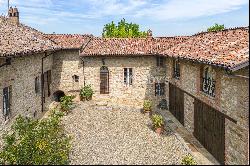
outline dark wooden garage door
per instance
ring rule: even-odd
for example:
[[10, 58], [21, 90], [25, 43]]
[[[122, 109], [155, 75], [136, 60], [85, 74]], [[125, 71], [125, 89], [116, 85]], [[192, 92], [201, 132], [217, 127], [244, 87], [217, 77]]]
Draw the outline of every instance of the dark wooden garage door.
[[207, 150], [222, 164], [224, 164], [225, 141], [225, 118], [223, 114], [213, 108], [202, 102], [196, 99], [194, 105], [194, 135]]
[[182, 90], [175, 86], [171, 84], [169, 84], [169, 109], [172, 114], [177, 118], [175, 119], [178, 119], [181, 124], [184, 125], [184, 92]]

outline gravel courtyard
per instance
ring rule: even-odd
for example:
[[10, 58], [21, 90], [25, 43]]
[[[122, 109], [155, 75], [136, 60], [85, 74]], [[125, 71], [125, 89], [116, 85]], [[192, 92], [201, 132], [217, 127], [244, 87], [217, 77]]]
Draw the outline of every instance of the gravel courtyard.
[[134, 109], [122, 109], [99, 106], [92, 106], [82, 103], [75, 108], [72, 112], [63, 118], [66, 130], [73, 138], [72, 142], [73, 144], [72, 151], [70, 155], [71, 164], [111, 164], [109, 165], [119, 164], [179, 164], [182, 157], [188, 153], [188, 151], [181, 143], [171, 131], [167, 129], [162, 136], [157, 135], [151, 128], [151, 121], [148, 116], [141, 114], [139, 110]]

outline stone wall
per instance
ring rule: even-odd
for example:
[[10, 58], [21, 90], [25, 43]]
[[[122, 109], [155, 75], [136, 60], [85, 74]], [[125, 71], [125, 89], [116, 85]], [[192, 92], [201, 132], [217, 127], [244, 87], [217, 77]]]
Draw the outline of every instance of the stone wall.
[[[166, 74], [165, 67], [156, 67], [156, 57], [147, 57], [111, 57], [105, 58], [105, 64], [109, 70], [109, 94], [100, 94], [100, 69], [103, 65], [102, 62], [102, 58], [94, 57], [84, 57], [84, 62], [85, 66], [84, 71], [86, 85], [91, 84], [95, 92], [93, 99], [98, 100], [105, 100], [111, 103], [122, 105], [131, 105], [135, 106], [142, 107], [144, 99], [149, 99], [154, 101], [154, 107], [158, 104], [161, 99], [165, 98], [165, 96], [155, 96], [155, 82], [159, 82], [164, 83]], [[133, 72], [133, 84], [130, 86], [124, 84], [124, 68], [132, 68]]]
[[[173, 72], [173, 58], [168, 58], [166, 62], [167, 72], [166, 74], [169, 82], [175, 85], [184, 91], [184, 123], [186, 128], [191, 132], [193, 132], [194, 119], [194, 97], [200, 100], [216, 109], [224, 114], [237, 121], [237, 124], [234, 123], [226, 118], [225, 129], [225, 156], [226, 164], [246, 164], [249, 162], [248, 159], [249, 149], [248, 151], [249, 131], [249, 115], [248, 117], [249, 109], [249, 79], [237, 77], [229, 76], [224, 70], [214, 67], [212, 68], [215, 70], [216, 86], [215, 98], [209, 96], [204, 93], [200, 91], [201, 83], [200, 79], [201, 69], [204, 65], [196, 63], [183, 60], [180, 61], [180, 73], [181, 75], [179, 80], [172, 78]], [[248, 76], [249, 69], [245, 68], [233, 74], [236, 74]], [[169, 95], [167, 92], [166, 97], [169, 102]], [[169, 92], [168, 85], [167, 87], [166, 87]]]
[[[35, 78], [41, 75], [41, 66], [42, 58], [45, 54], [34, 54], [36, 55], [25, 56], [12, 59], [11, 65], [2, 67], [0, 69], [0, 114], [1, 112], [0, 119], [0, 133], [2, 133], [10, 127], [11, 123], [18, 115], [23, 115], [31, 117], [34, 117], [34, 114], [36, 114], [35, 117], [41, 116], [41, 93], [37, 94], [35, 92]], [[7, 87], [12, 85], [12, 93], [11, 110], [11, 114], [10, 118], [5, 121], [3, 114], [3, 88]], [[53, 61], [52, 56], [48, 56], [44, 61], [44, 71], [51, 70]], [[46, 97], [45, 109], [51, 102], [50, 97]]]
[[[245, 164], [249, 163], [249, 148], [248, 150], [249, 144], [249, 79], [239, 77], [235, 77], [223, 75], [221, 89], [223, 89], [221, 93], [221, 105], [222, 109], [226, 111], [226, 114], [238, 122], [236, 124], [229, 120], [226, 120], [225, 133], [226, 140], [225, 144], [226, 150], [225, 148], [226, 158], [226, 164]], [[238, 72], [236, 74], [244, 75], [249, 71], [245, 69]]]
[[[79, 56], [79, 51], [77, 50], [69, 50], [65, 51], [60, 51], [54, 54], [53, 59], [53, 75], [52, 88], [53, 93], [59, 90], [63, 91], [67, 95], [75, 95], [79, 97], [80, 88], [84, 85], [83, 64]], [[74, 82], [73, 76], [75, 75], [79, 76], [79, 82]]]

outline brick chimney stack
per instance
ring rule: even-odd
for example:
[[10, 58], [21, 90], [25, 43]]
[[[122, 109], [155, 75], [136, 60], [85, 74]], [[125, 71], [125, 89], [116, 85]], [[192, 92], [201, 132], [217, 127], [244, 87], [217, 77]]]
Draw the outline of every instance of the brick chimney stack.
[[12, 23], [13, 23], [17, 25], [19, 24], [19, 13], [17, 8], [16, 7], [14, 8], [10, 7], [8, 12], [8, 16]]

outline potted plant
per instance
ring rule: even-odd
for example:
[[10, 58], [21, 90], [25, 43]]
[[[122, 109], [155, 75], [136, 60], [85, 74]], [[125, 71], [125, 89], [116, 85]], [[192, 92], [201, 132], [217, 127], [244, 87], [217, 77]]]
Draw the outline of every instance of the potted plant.
[[87, 101], [91, 100], [94, 93], [92, 88], [91, 85], [88, 85], [84, 86], [82, 89], [81, 87], [80, 94], [80, 100], [82, 101], [86, 99]]
[[163, 117], [160, 115], [155, 114], [152, 116], [152, 120], [154, 128], [156, 133], [161, 134], [163, 131], [164, 124]]
[[144, 113], [151, 113], [152, 109], [152, 102], [149, 100], [145, 100], [143, 104], [143, 107]]
[[187, 154], [189, 155], [184, 156], [181, 162], [181, 165], [197, 165], [197, 163], [192, 156], [193, 155]]

